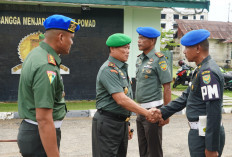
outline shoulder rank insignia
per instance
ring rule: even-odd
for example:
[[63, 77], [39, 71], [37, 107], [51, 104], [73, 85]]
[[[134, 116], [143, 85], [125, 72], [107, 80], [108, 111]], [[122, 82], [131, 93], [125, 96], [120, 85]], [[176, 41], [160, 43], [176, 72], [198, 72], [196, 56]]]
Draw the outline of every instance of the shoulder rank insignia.
[[160, 52], [156, 52], [155, 54], [160, 58], [161, 57], [165, 55]]
[[110, 71], [115, 73], [118, 74], [118, 71], [113, 69], [110, 70]]
[[54, 65], [56, 65], [56, 63], [54, 57], [52, 55], [48, 54], [47, 57], [48, 55], [48, 63], [50, 63]]
[[56, 76], [56, 73], [52, 71], [47, 71], [48, 78], [49, 78], [50, 83], [51, 85], [54, 80]]
[[111, 67], [116, 67], [115, 64], [116, 63], [110, 62], [109, 62], [108, 66]]

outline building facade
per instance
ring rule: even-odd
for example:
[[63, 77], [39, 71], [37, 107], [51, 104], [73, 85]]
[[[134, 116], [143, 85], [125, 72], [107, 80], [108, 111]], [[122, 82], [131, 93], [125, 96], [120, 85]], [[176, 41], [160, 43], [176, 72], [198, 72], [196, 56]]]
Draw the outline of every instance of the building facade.
[[[130, 78], [135, 77], [135, 64], [137, 55], [141, 53], [138, 49], [137, 45], [138, 35], [135, 28], [142, 26], [150, 26], [160, 30], [161, 9], [165, 7], [209, 8], [209, 0], [180, 0], [170, 3], [165, 0], [155, 0], [151, 1], [143, 0], [103, 0], [99, 1], [93, 0], [17, 0], [10, 1], [6, 0], [0, 0], [0, 45], [1, 49], [0, 58], [0, 65], [1, 69], [0, 78], [0, 101], [16, 101], [18, 88], [19, 76], [22, 64], [27, 55], [33, 48], [37, 46], [41, 40], [40, 37], [45, 31], [43, 25], [43, 21], [49, 16], [53, 14], [62, 14], [70, 17], [74, 19], [80, 24], [81, 28], [75, 36], [70, 55], [66, 56], [61, 56], [62, 60], [61, 72], [65, 86], [66, 100], [72, 100], [95, 99], [96, 91], [95, 92], [96, 81], [96, 77], [98, 70], [104, 61], [108, 58], [109, 50], [105, 43], [108, 36], [114, 33], [124, 33], [130, 36], [132, 40], [130, 51], [130, 56], [128, 61], [129, 67], [129, 74]], [[160, 51], [160, 40], [156, 45], [156, 50]]]

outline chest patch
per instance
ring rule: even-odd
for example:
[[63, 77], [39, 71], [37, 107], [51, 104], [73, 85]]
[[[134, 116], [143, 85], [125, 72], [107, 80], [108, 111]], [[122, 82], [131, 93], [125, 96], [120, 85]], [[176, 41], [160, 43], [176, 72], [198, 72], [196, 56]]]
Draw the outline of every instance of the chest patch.
[[52, 71], [47, 71], [48, 78], [49, 78], [50, 83], [51, 85], [54, 80], [56, 76], [56, 73]]
[[54, 57], [52, 55], [48, 54], [47, 57], [48, 55], [48, 63], [55, 65], [56, 65], [56, 63]]

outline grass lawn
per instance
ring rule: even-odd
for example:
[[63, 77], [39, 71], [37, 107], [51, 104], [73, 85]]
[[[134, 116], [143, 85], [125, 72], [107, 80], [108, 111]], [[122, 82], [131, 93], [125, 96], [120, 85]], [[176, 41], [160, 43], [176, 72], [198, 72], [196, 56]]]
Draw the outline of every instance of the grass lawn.
[[[97, 108], [95, 106], [95, 102], [97, 101], [93, 100], [89, 101], [84, 100], [82, 101], [68, 101], [66, 102], [67, 106], [67, 109], [70, 110], [83, 110], [93, 109]], [[0, 103], [0, 112], [18, 112], [18, 107], [17, 103]]]

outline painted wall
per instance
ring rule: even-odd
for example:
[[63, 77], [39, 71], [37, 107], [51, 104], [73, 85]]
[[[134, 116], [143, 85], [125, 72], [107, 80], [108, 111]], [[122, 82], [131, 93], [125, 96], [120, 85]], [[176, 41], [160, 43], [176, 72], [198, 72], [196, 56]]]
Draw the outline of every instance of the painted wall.
[[[160, 30], [160, 15], [161, 9], [157, 8], [139, 8], [129, 7], [125, 7], [124, 10], [124, 33], [128, 35], [132, 38], [132, 43], [129, 45], [131, 46], [130, 51], [130, 55], [128, 61], [129, 67], [128, 72], [129, 70], [129, 76], [132, 78], [136, 77], [135, 76], [136, 66], [135, 68], [136, 60], [137, 56], [142, 52], [138, 50], [137, 42], [138, 40], [138, 33], [136, 32], [136, 28], [142, 26], [142, 27], [146, 26], [153, 27], [158, 30]], [[156, 44], [156, 51], [160, 51], [160, 37], [159, 37]]]

